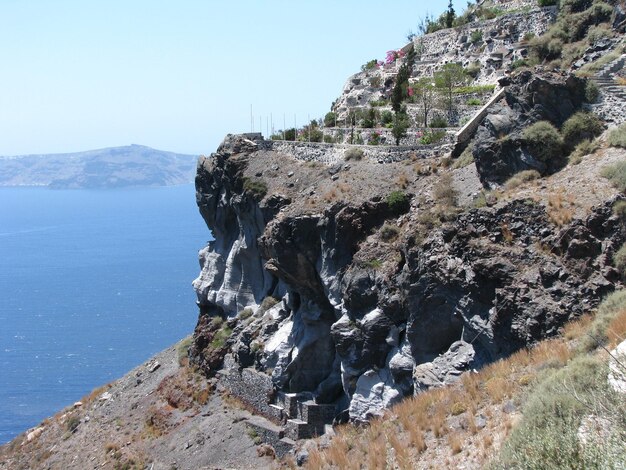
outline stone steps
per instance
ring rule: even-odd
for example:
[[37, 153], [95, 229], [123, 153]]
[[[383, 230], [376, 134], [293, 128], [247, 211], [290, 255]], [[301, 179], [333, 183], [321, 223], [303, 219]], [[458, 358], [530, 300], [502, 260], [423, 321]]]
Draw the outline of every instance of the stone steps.
[[293, 449], [295, 445], [295, 441], [285, 436], [285, 430], [281, 427], [262, 417], [258, 416], [254, 416], [246, 420], [246, 425], [254, 432], [260, 441], [269, 444], [273, 447], [277, 457], [282, 458]]
[[276, 424], [269, 420], [260, 416], [254, 416], [245, 422], [258, 438], [259, 442], [264, 442], [273, 446], [277, 456], [282, 457], [293, 449], [297, 440], [302, 439], [308, 439], [325, 434], [327, 427], [331, 425], [336, 413], [335, 405], [316, 404], [311, 393], [289, 393], [277, 392], [275, 402], [269, 405], [272, 410], [272, 419], [281, 424]]

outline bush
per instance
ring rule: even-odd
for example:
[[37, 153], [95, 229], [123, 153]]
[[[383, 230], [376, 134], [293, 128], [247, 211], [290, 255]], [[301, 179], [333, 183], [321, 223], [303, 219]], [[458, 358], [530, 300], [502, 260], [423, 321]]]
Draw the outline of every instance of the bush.
[[626, 124], [623, 124], [617, 128], [610, 131], [607, 140], [609, 145], [613, 147], [617, 147], [626, 148]]
[[350, 148], [346, 150], [344, 154], [344, 158], [346, 161], [355, 160], [357, 161], [362, 159], [364, 155], [364, 153], [362, 149], [358, 148]]
[[444, 117], [437, 115], [431, 121], [429, 125], [429, 127], [434, 128], [444, 128], [448, 127], [449, 123], [448, 122]]
[[337, 116], [335, 112], [327, 112], [324, 118], [324, 126], [327, 127], [335, 127]]
[[593, 350], [599, 345], [605, 345], [608, 340], [608, 330], [609, 326], [616, 317], [623, 313], [626, 308], [626, 290], [622, 289], [614, 292], [605, 298], [598, 308], [592, 323], [589, 328], [587, 335], [581, 338], [581, 343], [578, 348], [583, 352], [588, 352]]
[[395, 239], [398, 235], [400, 231], [398, 227], [394, 225], [384, 224], [381, 229], [380, 232], [380, 236], [381, 240], [385, 241], [389, 241]]
[[452, 177], [450, 173], [444, 173], [439, 179], [433, 187], [433, 197], [436, 203], [446, 207], [456, 207], [458, 194], [453, 185]]
[[585, 87], [585, 100], [589, 103], [596, 103], [600, 95], [600, 91], [599, 88], [595, 82], [591, 80], [587, 80]]
[[482, 102], [480, 99], [476, 98], [471, 98], [466, 101], [466, 103], [467, 105], [472, 106], [479, 106], [483, 103]]
[[446, 133], [444, 130], [433, 130], [435, 131], [425, 132], [419, 140], [420, 144], [426, 145], [430, 145], [435, 144], [442, 140], [445, 137]]
[[480, 62], [475, 62], [471, 64], [465, 69], [466, 74], [470, 76], [474, 79], [478, 76], [481, 70], [481, 67]]
[[589, 155], [594, 153], [600, 146], [596, 140], [584, 140], [578, 144], [574, 150], [570, 155], [569, 160], [569, 164], [576, 165], [580, 163], [585, 155]]
[[483, 40], [483, 32], [480, 30], [475, 30], [471, 32], [470, 39], [469, 38], [470, 43], [475, 45]]
[[613, 214], [617, 216], [620, 220], [622, 224], [626, 223], [626, 200], [621, 200], [617, 202], [616, 202], [613, 207]]
[[409, 207], [409, 198], [404, 192], [400, 191], [393, 191], [387, 196], [386, 201], [390, 211], [395, 214], [404, 213]]
[[506, 190], [511, 190], [517, 187], [526, 182], [535, 180], [540, 178], [542, 176], [535, 170], [527, 170], [519, 172], [506, 181], [505, 186]]
[[378, 67], [378, 63], [377, 59], [373, 59], [369, 61], [361, 66], [361, 70], [364, 71], [376, 69]]
[[538, 5], [541, 7], [553, 6], [557, 4], [557, 0], [538, 0]]
[[463, 168], [472, 164], [474, 161], [472, 150], [473, 145], [468, 145], [461, 155], [456, 159], [452, 165], [452, 168], [455, 169]]
[[386, 110], [381, 113], [380, 120], [383, 125], [385, 125], [393, 122], [393, 114], [390, 110]]
[[[620, 441], [623, 437], [623, 431], [619, 423], [623, 421], [625, 408], [617, 393], [610, 388], [606, 379], [606, 363], [595, 358], [577, 357], [564, 368], [551, 373], [547, 372], [545, 377], [530, 395], [523, 410], [523, 418], [519, 425], [513, 429], [509, 438], [503, 447], [497, 468], [552, 469], [562, 468], [575, 469], [592, 469], [619, 468], [619, 463], [624, 457], [624, 447]], [[597, 435], [591, 436], [586, 445], [581, 445], [578, 434], [582, 419], [590, 414], [597, 414], [609, 423], [607, 434], [600, 441]]]
[[608, 166], [602, 169], [601, 174], [605, 178], [609, 179], [615, 188], [622, 192], [622, 193], [626, 192], [626, 161], [622, 161]]
[[547, 121], [539, 121], [526, 128], [522, 134], [523, 142], [527, 145], [534, 156], [541, 161], [547, 164], [557, 163], [563, 158], [563, 140], [555, 127]]
[[248, 193], [257, 201], [259, 201], [263, 199], [267, 193], [268, 189], [266, 183], [261, 180], [254, 180], [247, 177], [243, 179], [243, 187], [244, 191]]
[[520, 59], [513, 61], [510, 66], [510, 68], [514, 70], [523, 67], [527, 67], [528, 65], [528, 61], [524, 59]]
[[562, 126], [561, 132], [564, 142], [568, 149], [572, 149], [578, 144], [584, 140], [590, 140], [601, 134], [604, 129], [603, 123], [595, 114], [584, 112], [577, 112], [568, 119]]
[[626, 245], [623, 245], [615, 254], [613, 258], [614, 263], [616, 267], [620, 273], [622, 279], [626, 279]]

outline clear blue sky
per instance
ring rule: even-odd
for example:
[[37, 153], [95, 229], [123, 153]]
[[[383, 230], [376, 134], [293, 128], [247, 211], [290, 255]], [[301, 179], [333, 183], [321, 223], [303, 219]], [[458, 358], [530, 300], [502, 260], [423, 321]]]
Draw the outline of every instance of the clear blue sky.
[[[387, 50], [405, 45], [407, 32], [414, 29], [427, 11], [437, 16], [447, 7], [447, 0], [416, 1], [394, 0], [392, 6], [381, 1], [352, 0], [299, 2], [288, 1], [104, 0], [0, 0], [0, 155], [70, 152], [135, 143], [183, 153], [207, 154], [213, 151], [226, 133], [250, 131], [250, 104], [258, 128], [258, 116], [263, 116], [263, 133], [267, 116], [272, 112], [276, 129], [282, 127], [284, 113], [290, 126], [296, 113], [299, 126], [308, 119], [322, 117], [343, 88], [346, 78], [359, 70], [360, 65], [372, 58], [383, 59]], [[458, 14], [467, 3], [459, 0], [453, 2]]]

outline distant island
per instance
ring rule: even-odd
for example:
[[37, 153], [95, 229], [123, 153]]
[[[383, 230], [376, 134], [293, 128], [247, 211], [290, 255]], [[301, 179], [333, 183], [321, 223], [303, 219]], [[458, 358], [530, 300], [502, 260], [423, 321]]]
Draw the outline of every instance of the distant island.
[[0, 157], [0, 187], [31, 186], [43, 186], [56, 189], [111, 188], [142, 186], [167, 186], [193, 182], [196, 166], [197, 156], [181, 154], [153, 149], [139, 144], [65, 154], [31, 155], [5, 157]]

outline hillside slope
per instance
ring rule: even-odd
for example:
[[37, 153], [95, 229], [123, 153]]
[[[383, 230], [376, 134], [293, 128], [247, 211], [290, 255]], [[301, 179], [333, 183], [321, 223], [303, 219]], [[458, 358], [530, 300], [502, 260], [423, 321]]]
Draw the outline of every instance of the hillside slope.
[[164, 186], [188, 183], [193, 181], [197, 156], [179, 154], [157, 150], [138, 145], [126, 146], [66, 154], [32, 155], [9, 157], [0, 157], [0, 186], [44, 186], [56, 189], [99, 188], [111, 188], [133, 186]]

